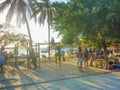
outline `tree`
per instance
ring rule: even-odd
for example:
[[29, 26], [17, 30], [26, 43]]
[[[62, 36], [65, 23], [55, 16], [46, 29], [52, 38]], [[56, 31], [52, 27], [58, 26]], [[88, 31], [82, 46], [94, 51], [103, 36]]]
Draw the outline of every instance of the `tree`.
[[71, 2], [73, 1], [66, 3], [63, 2], [61, 3], [56, 2], [54, 3], [53, 4], [55, 8], [54, 21], [53, 27], [54, 26], [55, 31], [58, 31], [60, 36], [61, 34], [63, 38], [62, 37], [62, 42], [68, 44], [68, 43], [71, 44], [75, 42], [75, 40], [77, 44], [78, 42], [78, 41], [81, 36], [81, 34], [83, 31], [82, 32], [84, 25], [84, 18], [82, 13], [84, 9], [83, 8], [81, 1], [81, 0], [78, 1], [80, 2]]
[[2, 49], [3, 50], [4, 50], [6, 46], [13, 44], [17, 45], [16, 44], [19, 46], [17, 47], [26, 47], [27, 46], [26, 41], [27, 43], [27, 39], [28, 37], [26, 35], [22, 34], [18, 34], [14, 32], [15, 27], [14, 29], [13, 27], [6, 24], [3, 24], [1, 28], [0, 29], [0, 45]]
[[50, 60], [50, 27], [52, 24], [53, 8], [49, 0], [41, 0], [37, 2], [34, 4], [33, 11], [34, 11], [33, 16], [34, 18], [35, 16], [38, 20], [36, 21], [38, 21], [40, 25], [44, 25], [44, 24], [47, 20], [48, 28], [48, 39], [49, 47], [48, 45], [49, 49], [48, 51], [49, 57]]
[[[120, 33], [120, 11], [118, 10], [120, 7], [120, 1], [118, 0], [108, 0], [110, 1], [102, 0], [69, 0], [71, 1], [66, 4], [64, 3], [55, 3], [55, 12], [54, 19], [55, 25], [54, 23], [55, 30], [60, 32], [61, 35], [63, 35], [63, 40], [65, 36], [68, 39], [64, 41], [66, 41], [71, 38], [71, 35], [74, 35], [75, 41], [77, 40], [81, 40], [86, 43], [92, 43], [92, 45], [104, 48], [105, 54], [106, 58], [107, 57], [107, 48], [106, 44], [109, 43], [113, 43], [117, 40], [119, 40], [120, 36], [118, 33]], [[106, 59], [106, 68], [108, 68], [108, 60]], [[76, 32], [75, 36], [73, 33], [75, 33]], [[78, 39], [77, 38], [78, 36]]]
[[8, 9], [8, 11], [6, 17], [6, 22], [9, 23], [10, 23], [13, 17], [16, 16], [16, 22], [18, 26], [21, 26], [22, 23], [26, 23], [27, 28], [30, 41], [29, 39], [30, 50], [31, 49], [33, 49], [32, 44], [32, 39], [29, 26], [28, 19], [31, 15], [32, 13], [31, 6], [32, 8], [32, 3], [37, 1], [35, 0], [3, 0], [0, 4], [0, 11], [6, 10], [7, 7]]
[[[85, 3], [88, 9], [89, 14], [88, 12], [87, 15], [86, 13], [87, 17], [85, 20], [85, 26], [86, 24], [83, 34], [86, 37], [83, 39], [87, 40], [91, 40], [90, 41], [94, 42], [95, 45], [99, 48], [103, 48], [105, 53], [104, 52], [106, 58], [107, 57], [107, 43], [112, 43], [110, 44], [114, 43], [114, 41], [120, 36], [116, 33], [119, 33], [120, 31], [119, 32], [120, 26], [119, 28], [120, 21], [118, 21], [120, 13], [117, 9], [119, 8], [118, 2], [119, 4], [120, 2], [120, 1], [116, 0], [115, 1], [109, 0], [110, 1], [103, 0], [99, 0], [95, 2], [94, 3], [89, 1], [89, 2], [86, 1]], [[106, 67], [108, 70], [108, 60], [107, 58], [105, 59], [106, 61]], [[88, 6], [91, 5], [93, 6]]]
[[[105, 56], [107, 57], [107, 43], [112, 42], [114, 42], [120, 35], [117, 33], [120, 33], [119, 28], [120, 30], [120, 25], [119, 27], [120, 21], [119, 22], [120, 17], [120, 13], [118, 9], [120, 6], [117, 4], [120, 4], [120, 1], [118, 0], [113, 0], [115, 1], [110, 0], [108, 1], [102, 0], [97, 4], [96, 9], [97, 9], [95, 13], [95, 18], [97, 21], [96, 20], [97, 24], [93, 27], [98, 28], [100, 28], [96, 31], [98, 31], [99, 39], [101, 42], [102, 47], [103, 47], [105, 52]], [[106, 68], [108, 68], [109, 62], [108, 64], [108, 59], [106, 58]]]

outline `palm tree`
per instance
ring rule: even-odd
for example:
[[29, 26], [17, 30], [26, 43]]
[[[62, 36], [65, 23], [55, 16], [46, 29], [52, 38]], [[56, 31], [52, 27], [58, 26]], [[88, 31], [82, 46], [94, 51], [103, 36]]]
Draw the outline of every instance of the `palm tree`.
[[[31, 6], [32, 8], [32, 3], [37, 1], [35, 0], [2, 0], [4, 1], [0, 2], [0, 11], [6, 10], [7, 7], [8, 11], [6, 17], [6, 22], [9, 24], [14, 16], [16, 16], [16, 21], [18, 26], [20, 27], [22, 23], [24, 24], [25, 23], [26, 24], [29, 37], [29, 45], [30, 49], [29, 52], [33, 51], [32, 41], [29, 25], [28, 20], [29, 16], [30, 18], [32, 14]], [[28, 65], [29, 60], [28, 59], [27, 64], [28, 66], [29, 64]]]
[[23, 24], [26, 23], [27, 28], [30, 41], [29, 39], [30, 50], [31, 49], [33, 49], [32, 44], [32, 40], [29, 26], [28, 19], [32, 14], [32, 12], [31, 7], [33, 2], [36, 2], [36, 0], [4, 0], [0, 2], [0, 11], [3, 12], [1, 11], [6, 10], [6, 7], [8, 9], [7, 16], [6, 14], [6, 19], [7, 23], [10, 23], [14, 16], [16, 16], [16, 19], [15, 17], [17, 25], [20, 27], [22, 23]]
[[44, 24], [47, 20], [48, 28], [48, 40], [49, 46], [48, 47], [49, 61], [50, 59], [50, 27], [52, 24], [52, 19], [54, 8], [53, 10], [52, 5], [49, 0], [37, 0], [38, 2], [34, 4], [34, 9], [33, 7], [34, 14], [33, 12], [33, 17], [36, 17], [38, 22], [39, 22], [40, 25], [44, 25]]

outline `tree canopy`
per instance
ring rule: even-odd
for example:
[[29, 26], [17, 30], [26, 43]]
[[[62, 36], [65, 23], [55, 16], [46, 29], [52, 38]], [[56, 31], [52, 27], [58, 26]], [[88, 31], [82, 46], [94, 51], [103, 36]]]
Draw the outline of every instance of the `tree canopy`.
[[53, 4], [55, 8], [54, 22], [53, 25], [56, 31], [59, 31], [59, 34], [62, 35], [63, 35], [63, 37], [62, 41], [65, 43], [71, 43], [78, 42], [76, 41], [81, 39], [88, 42], [89, 43], [95, 44], [99, 45], [99, 44], [105, 41], [106, 43], [113, 42], [114, 42], [120, 38], [120, 35], [118, 34], [120, 31], [119, 32], [120, 26], [120, 14], [119, 7], [120, 1], [118, 0], [97, 0], [71, 0], [67, 3], [60, 3], [56, 2]]
[[23, 47], [26, 48], [27, 46], [28, 38], [27, 40], [28, 37], [27, 36], [23, 34], [19, 34], [15, 32], [15, 28], [7, 24], [1, 24], [2, 27], [0, 29], [0, 37], [1, 35], [0, 40], [0, 45], [1, 49], [3, 49], [4, 50], [6, 46], [8, 46], [12, 44], [16, 44], [15, 45], [17, 44], [19, 47]]

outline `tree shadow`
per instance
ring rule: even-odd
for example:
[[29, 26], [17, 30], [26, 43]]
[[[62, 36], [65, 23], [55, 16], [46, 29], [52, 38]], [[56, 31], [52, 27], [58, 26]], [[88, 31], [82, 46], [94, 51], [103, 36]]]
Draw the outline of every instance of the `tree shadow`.
[[6, 72], [5, 73], [0, 73], [0, 89], [5, 90], [3, 89], [10, 90], [15, 90], [15, 88], [9, 89], [10, 88], [6, 89], [5, 87], [7, 87], [10, 86], [8, 87], [12, 86], [11, 82], [16, 82], [18, 80], [13, 77], [14, 78], [9, 78], [5, 76], [7, 75]]
[[[89, 77], [88, 79], [92, 77], [90, 76], [95, 76], [100, 74], [92, 69], [90, 69], [84, 68], [84, 72], [79, 72], [78, 67], [77, 69], [77, 64], [73, 64], [69, 62], [64, 62], [61, 67], [54, 62], [48, 62], [50, 63], [45, 62], [47, 63], [41, 63], [41, 68], [33, 69], [30, 70], [30, 69], [22, 67], [18, 68], [20, 69], [16, 71], [10, 70], [8, 73], [15, 78], [8, 80], [7, 79], [8, 83], [2, 82], [2, 83], [7, 86], [3, 88], [10, 90], [14, 90], [20, 88], [20, 90], [54, 90], [60, 90], [61, 88], [71, 90], [73, 90], [74, 87], [78, 87], [77, 90], [79, 90], [78, 88], [84, 89], [85, 87], [85, 86], [91, 88], [91, 89], [95, 88], [97, 89], [101, 89], [98, 84], [99, 84], [106, 88], [107, 86], [107, 82], [110, 82], [112, 83], [112, 81], [107, 81], [110, 79], [104, 79], [106, 80], [104, 85], [100, 83], [103, 81], [98, 80], [99, 83], [96, 83], [96, 79], [95, 81], [89, 80], [91, 81], [86, 81], [88, 80], [83, 78], [88, 77]], [[16, 83], [19, 82], [19, 84], [11, 84], [12, 80], [13, 81], [16, 81]], [[1, 78], [8, 79], [4, 77], [6, 76], [5, 75], [2, 76], [5, 76]], [[81, 87], [82, 84], [84, 87]], [[16, 77], [13, 76], [15, 75]], [[9, 82], [10, 80], [11, 82]], [[76, 90], [75, 88], [74, 90]], [[82, 79], [84, 80], [81, 80]], [[66, 84], [67, 83], [69, 84]], [[111, 83], [108, 83], [109, 84]]]

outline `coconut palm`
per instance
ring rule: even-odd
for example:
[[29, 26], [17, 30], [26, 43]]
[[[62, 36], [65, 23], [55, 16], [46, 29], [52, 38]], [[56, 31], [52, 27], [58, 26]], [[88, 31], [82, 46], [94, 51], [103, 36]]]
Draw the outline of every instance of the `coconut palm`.
[[27, 27], [29, 38], [30, 40], [29, 41], [30, 49], [34, 49], [32, 47], [32, 40], [29, 26], [28, 19], [32, 14], [32, 12], [31, 7], [33, 2], [36, 2], [36, 0], [2, 0], [0, 3], [0, 9], [1, 13], [3, 10], [7, 10], [8, 8], [8, 11], [6, 15], [6, 19], [7, 23], [10, 23], [13, 18], [14, 17], [15, 17], [17, 25], [20, 27], [22, 23], [23, 25], [25, 23]]
[[40, 25], [44, 25], [44, 24], [47, 20], [48, 28], [48, 38], [49, 48], [48, 52], [49, 56], [49, 61], [50, 59], [50, 27], [52, 23], [52, 18], [54, 9], [52, 7], [52, 3], [51, 5], [50, 0], [37, 0], [38, 2], [34, 4], [33, 12], [34, 11], [33, 17], [36, 17], [38, 22], [39, 22]]

